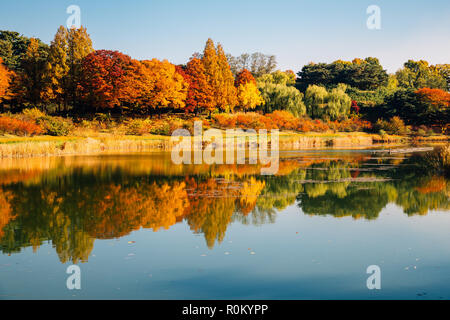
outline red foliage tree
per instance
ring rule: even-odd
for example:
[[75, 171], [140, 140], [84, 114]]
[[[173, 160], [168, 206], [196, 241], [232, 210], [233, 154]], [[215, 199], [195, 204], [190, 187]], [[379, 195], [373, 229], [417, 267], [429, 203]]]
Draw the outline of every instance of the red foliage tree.
[[191, 78], [186, 72], [184, 67], [177, 65], [176, 68], [176, 72], [182, 76], [185, 81], [188, 85], [188, 94], [185, 109], [184, 107], [185, 113], [195, 112], [195, 104], [189, 103], [188, 104], [189, 100], [191, 91], [191, 87], [193, 86]]
[[200, 59], [196, 58], [192, 58], [188, 63], [186, 68], [185, 73], [189, 78], [189, 86], [186, 103], [186, 110], [191, 112], [195, 110], [195, 112], [204, 110], [209, 111], [213, 111], [215, 108], [214, 90], [208, 80], [203, 63]]
[[136, 72], [138, 66], [138, 62], [133, 60], [128, 56], [117, 51], [101, 50], [92, 52], [84, 58], [82, 62], [82, 67], [83, 77], [78, 87], [82, 100], [88, 105], [97, 108], [113, 108], [121, 105], [125, 102], [133, 100], [137, 94], [137, 84], [133, 81], [137, 79]]
[[244, 85], [250, 82], [255, 84], [256, 86], [256, 81], [252, 74], [249, 70], [245, 69], [244, 69], [238, 73], [236, 77], [235, 84], [235, 85], [238, 89], [240, 85]]

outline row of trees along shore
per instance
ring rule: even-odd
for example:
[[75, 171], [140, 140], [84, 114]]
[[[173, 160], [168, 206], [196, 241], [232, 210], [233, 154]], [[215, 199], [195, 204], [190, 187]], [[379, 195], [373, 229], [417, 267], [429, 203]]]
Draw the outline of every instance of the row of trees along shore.
[[400, 118], [412, 125], [448, 126], [450, 122], [450, 64], [432, 65], [423, 60], [417, 61], [409, 60], [394, 74], [388, 74], [380, 64], [378, 58], [355, 59], [351, 62], [339, 60], [331, 63], [308, 63], [296, 74], [292, 71], [277, 71], [275, 57], [258, 53], [241, 55], [237, 57], [226, 54], [222, 46], [208, 39], [203, 53], [195, 53], [185, 65], [175, 65], [165, 60], [136, 60], [125, 54], [115, 51], [94, 49], [86, 28], [70, 29], [60, 26], [50, 46], [35, 38], [28, 38], [12, 31], [0, 31], [0, 111], [19, 112], [25, 108], [36, 107], [48, 113], [75, 117], [87, 117], [100, 113], [135, 117], [169, 113], [205, 115], [221, 112], [229, 113], [252, 110], [263, 114], [280, 110], [287, 111], [296, 117], [305, 117], [330, 121], [340, 121], [354, 116], [374, 122], [380, 119]]

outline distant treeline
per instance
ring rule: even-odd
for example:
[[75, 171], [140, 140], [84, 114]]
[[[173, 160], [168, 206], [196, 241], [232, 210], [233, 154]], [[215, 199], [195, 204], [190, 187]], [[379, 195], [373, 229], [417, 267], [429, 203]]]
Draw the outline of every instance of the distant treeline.
[[290, 111], [294, 116], [331, 121], [340, 121], [352, 117], [362, 117], [373, 122], [382, 119], [400, 118], [410, 125], [436, 125], [444, 127], [450, 122], [450, 64], [432, 65], [423, 60], [417, 61], [409, 60], [394, 74], [388, 74], [376, 58], [355, 59], [351, 62], [339, 60], [331, 63], [310, 63], [297, 72], [276, 70], [276, 56], [259, 53], [241, 55], [237, 57], [226, 54], [222, 46], [208, 39], [203, 53], [195, 53], [185, 65], [175, 65], [165, 60], [136, 60], [118, 51], [94, 50], [91, 40], [85, 28], [67, 29], [61, 26], [49, 46], [36, 38], [28, 38], [12, 31], [0, 31], [0, 110], [16, 112], [35, 106], [48, 113], [88, 117], [97, 113], [110, 113], [131, 116], [140, 116], [167, 113], [206, 114], [252, 110], [262, 113], [268, 113], [278, 110]]

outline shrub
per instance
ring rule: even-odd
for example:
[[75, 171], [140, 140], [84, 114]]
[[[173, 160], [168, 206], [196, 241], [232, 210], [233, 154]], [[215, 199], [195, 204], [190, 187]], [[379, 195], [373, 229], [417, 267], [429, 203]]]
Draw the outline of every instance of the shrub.
[[376, 123], [375, 125], [375, 129], [379, 130], [383, 130], [391, 134], [395, 134], [400, 135], [408, 134], [411, 130], [407, 127], [402, 119], [396, 116], [392, 118], [389, 122], [384, 120], [379, 119]]
[[266, 115], [273, 123], [276, 127], [280, 129], [291, 130], [297, 130], [299, 126], [299, 119], [295, 117], [294, 116], [294, 115], [287, 111], [275, 111], [271, 114]]
[[193, 126], [185, 121], [181, 119], [173, 118], [167, 117], [169, 118], [156, 120], [148, 119], [130, 119], [125, 122], [126, 128], [126, 134], [131, 135], [141, 135], [148, 134], [163, 135], [168, 136], [178, 129], [188, 129], [192, 133]]
[[22, 112], [22, 113], [27, 119], [36, 121], [37, 120], [40, 118], [46, 117], [46, 114], [37, 108], [33, 108], [24, 109]]
[[3, 134], [7, 133], [22, 136], [31, 136], [39, 134], [43, 132], [42, 128], [33, 121], [27, 120], [22, 120], [10, 117], [4, 116], [0, 116], [0, 133]]
[[48, 135], [55, 136], [66, 136], [70, 133], [73, 128], [73, 124], [71, 120], [60, 117], [45, 116], [38, 119], [37, 118], [37, 122]]
[[162, 121], [159, 121], [150, 126], [149, 131], [148, 133], [153, 134], [159, 135], [163, 135], [167, 136], [171, 134], [171, 127], [170, 123]]
[[151, 125], [151, 121], [148, 119], [130, 119], [125, 122], [126, 128], [126, 134], [131, 135], [142, 135], [146, 133], [149, 133]]
[[354, 117], [340, 121], [338, 121], [328, 122], [328, 126], [332, 129], [336, 131], [345, 132], [349, 132], [366, 131], [372, 129], [372, 125], [370, 122], [362, 120], [357, 117]]

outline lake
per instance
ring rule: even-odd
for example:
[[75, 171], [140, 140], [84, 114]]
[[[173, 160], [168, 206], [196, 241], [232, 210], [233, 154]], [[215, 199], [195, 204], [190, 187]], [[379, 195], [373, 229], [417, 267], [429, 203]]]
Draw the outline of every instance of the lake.
[[[0, 299], [450, 299], [450, 182], [444, 178], [427, 173], [416, 165], [419, 156], [354, 150], [282, 151], [278, 175], [262, 177], [259, 165], [173, 165], [168, 154], [162, 153], [0, 160]], [[67, 268], [75, 263], [81, 269], [81, 290], [68, 290], [66, 283], [68, 277]], [[381, 290], [368, 290], [368, 266], [379, 266], [381, 273]]]

